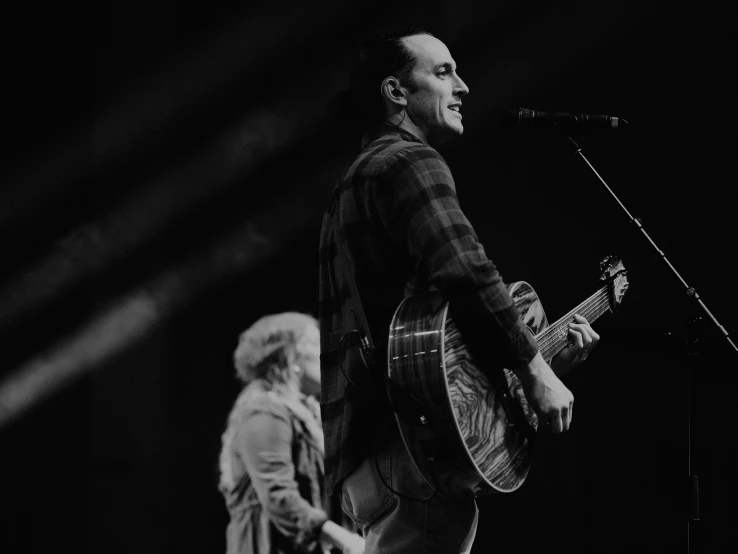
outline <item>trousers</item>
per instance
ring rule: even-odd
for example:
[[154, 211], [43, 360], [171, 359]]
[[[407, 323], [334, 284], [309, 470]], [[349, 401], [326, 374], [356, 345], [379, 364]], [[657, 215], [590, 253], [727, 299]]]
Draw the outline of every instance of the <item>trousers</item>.
[[344, 480], [341, 495], [342, 509], [356, 524], [366, 541], [366, 554], [465, 554], [470, 552], [475, 537], [478, 520], [478, 510], [474, 498], [450, 499], [433, 493], [412, 461], [396, 428], [393, 424], [383, 435], [380, 443], [375, 446], [374, 454], [364, 459]]

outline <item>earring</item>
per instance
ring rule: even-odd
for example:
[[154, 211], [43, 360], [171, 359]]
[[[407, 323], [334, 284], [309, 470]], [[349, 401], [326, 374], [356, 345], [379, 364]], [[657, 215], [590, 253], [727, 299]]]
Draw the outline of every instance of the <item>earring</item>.
[[301, 372], [301, 369], [299, 365], [295, 364], [293, 364], [292, 368], [295, 373], [298, 374]]

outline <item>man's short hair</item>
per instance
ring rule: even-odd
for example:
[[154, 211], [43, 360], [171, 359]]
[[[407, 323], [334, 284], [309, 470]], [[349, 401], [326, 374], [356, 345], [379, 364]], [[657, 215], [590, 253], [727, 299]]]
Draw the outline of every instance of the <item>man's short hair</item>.
[[412, 27], [387, 30], [363, 45], [350, 73], [349, 89], [335, 94], [329, 105], [329, 113], [354, 130], [363, 132], [381, 123], [385, 116], [385, 107], [380, 91], [381, 84], [387, 76], [396, 77], [401, 84], [413, 92], [418, 89], [410, 74], [416, 62], [416, 57], [405, 44], [403, 38], [419, 35], [434, 36], [426, 31]]

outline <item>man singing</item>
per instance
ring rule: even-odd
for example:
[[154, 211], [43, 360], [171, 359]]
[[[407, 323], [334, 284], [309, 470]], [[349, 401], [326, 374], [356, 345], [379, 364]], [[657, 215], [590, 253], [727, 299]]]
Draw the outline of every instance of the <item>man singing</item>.
[[[350, 309], [352, 293], [347, 274], [353, 274], [370, 332], [380, 350], [376, 374], [386, 373], [386, 352], [382, 352], [393, 313], [404, 296], [415, 291], [438, 290], [450, 304], [453, 317], [471, 351], [494, 351], [495, 365], [513, 370], [523, 383], [526, 396], [542, 423], [558, 434], [570, 428], [574, 398], [540, 354], [534, 338], [520, 320], [518, 312], [495, 265], [491, 262], [459, 205], [450, 169], [435, 147], [463, 133], [463, 102], [470, 90], [457, 72], [457, 65], [445, 44], [425, 31], [409, 30], [388, 33], [366, 44], [351, 75], [349, 90], [339, 94], [332, 106], [338, 115], [364, 133], [361, 152], [346, 168], [336, 188], [330, 217], [325, 218], [320, 241], [321, 399], [325, 446], [326, 486], [329, 494], [342, 494], [342, 508], [354, 519], [366, 539], [366, 553], [469, 553], [475, 535], [478, 513], [474, 498], [433, 495], [412, 462], [395, 427], [389, 403], [358, 357], [344, 354], [353, 351], [349, 332], [360, 323]], [[600, 339], [584, 318], [577, 315], [569, 330], [571, 344], [551, 362], [556, 371], [568, 369], [580, 362]], [[348, 268], [340, 269], [337, 237], [341, 237]]]

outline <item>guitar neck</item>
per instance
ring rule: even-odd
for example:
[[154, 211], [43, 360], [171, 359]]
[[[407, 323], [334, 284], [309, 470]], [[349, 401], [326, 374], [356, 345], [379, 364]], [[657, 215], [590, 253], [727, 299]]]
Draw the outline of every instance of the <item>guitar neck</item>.
[[538, 343], [541, 354], [545, 360], [549, 360], [561, 350], [568, 345], [569, 341], [568, 336], [568, 326], [573, 320], [574, 314], [578, 314], [584, 317], [591, 323], [593, 322], [610, 309], [607, 285], [603, 285], [600, 289], [587, 299], [558, 320], [536, 335], [536, 339]]

